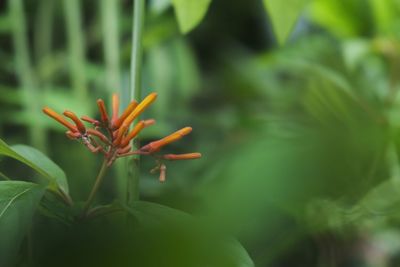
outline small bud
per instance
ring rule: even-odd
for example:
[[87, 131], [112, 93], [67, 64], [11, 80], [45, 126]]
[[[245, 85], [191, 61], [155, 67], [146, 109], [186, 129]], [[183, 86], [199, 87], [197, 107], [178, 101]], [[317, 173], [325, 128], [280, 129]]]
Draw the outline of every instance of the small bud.
[[67, 131], [66, 133], [65, 133], [68, 138], [72, 140], [75, 140], [80, 138], [81, 136], [82, 135], [78, 132]]
[[59, 114], [57, 113], [53, 110], [47, 107], [46, 107], [41, 110], [45, 113], [45, 114], [54, 119], [63, 125], [67, 128], [72, 132], [78, 132], [77, 128], [73, 125], [70, 123]]
[[112, 96], [112, 120], [111, 118], [112, 126], [118, 120], [119, 106], [119, 95], [114, 93]]
[[188, 153], [186, 154], [167, 154], [163, 156], [164, 159], [169, 160], [184, 160], [197, 159], [202, 157], [201, 153]]
[[99, 110], [101, 117], [101, 119], [104, 125], [108, 125], [109, 121], [109, 119], [105, 106], [104, 101], [102, 99], [98, 99], [97, 102]]
[[107, 144], [110, 144], [110, 142], [106, 136], [99, 131], [98, 131], [94, 129], [88, 129], [87, 132], [90, 135], [92, 135], [97, 137], [102, 141]]
[[81, 119], [82, 120], [92, 124], [92, 125], [96, 126], [100, 126], [102, 124], [99, 121], [94, 119], [87, 116], [82, 116]]
[[144, 126], [147, 127], [154, 125], [156, 122], [156, 120], [152, 119], [146, 119], [148, 120], [144, 120]]

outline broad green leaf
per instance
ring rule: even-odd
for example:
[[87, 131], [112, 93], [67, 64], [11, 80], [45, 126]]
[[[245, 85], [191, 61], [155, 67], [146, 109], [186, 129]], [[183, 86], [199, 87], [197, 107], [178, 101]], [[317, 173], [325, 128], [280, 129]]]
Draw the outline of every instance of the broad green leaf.
[[62, 169], [41, 152], [31, 147], [23, 145], [16, 145], [11, 147], [7, 145], [4, 141], [0, 139], [0, 155], [4, 155], [15, 159], [27, 165], [36, 171], [40, 174], [50, 182], [50, 189], [57, 191], [58, 188], [65, 193], [68, 194], [69, 190], [66, 176]]
[[17, 254], [21, 243], [30, 226], [33, 214], [44, 192], [44, 188], [42, 186], [31, 183], [19, 181], [0, 181], [0, 261], [0, 266], [14, 266], [13, 263]]
[[201, 21], [204, 17], [206, 13], [211, 2], [211, 0], [172, 0], [179, 26], [182, 33], [187, 33], [196, 27]]
[[282, 44], [286, 41], [299, 17], [304, 8], [309, 0], [264, 0], [264, 4], [270, 17], [278, 42]]
[[[181, 211], [155, 203], [142, 201], [138, 201], [128, 210], [144, 229], [138, 230], [140, 235], [144, 233], [143, 239], [138, 240], [147, 240], [142, 243], [144, 250], [147, 242], [151, 243], [153, 238], [161, 239], [159, 245], [161, 249], [153, 248], [157, 251], [161, 251], [168, 247], [169, 251], [164, 251], [173, 260], [170, 262], [164, 262], [165, 266], [173, 266], [172, 262], [175, 262], [175, 266], [211, 266], [248, 267], [255, 266], [247, 252], [237, 240], [228, 237], [211, 229], [206, 222], [200, 222], [190, 215]], [[181, 240], [181, 243], [176, 240]]]

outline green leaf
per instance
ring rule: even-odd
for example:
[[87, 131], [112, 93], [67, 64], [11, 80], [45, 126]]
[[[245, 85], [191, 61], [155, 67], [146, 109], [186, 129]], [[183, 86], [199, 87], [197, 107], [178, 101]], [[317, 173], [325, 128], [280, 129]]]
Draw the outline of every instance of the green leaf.
[[13, 262], [18, 252], [21, 243], [26, 233], [30, 226], [33, 214], [44, 192], [44, 188], [42, 186], [31, 183], [19, 181], [0, 181], [0, 262], [0, 266], [14, 266]]
[[[151, 245], [161, 259], [165, 259], [163, 252], [172, 262], [163, 262], [163, 266], [209, 266], [252, 267], [254, 264], [247, 252], [238, 241], [223, 234], [213, 229], [211, 224], [199, 220], [184, 212], [158, 204], [144, 201], [138, 201], [134, 203], [132, 208], [127, 208], [129, 212], [133, 215], [139, 224], [139, 228], [135, 228], [141, 236], [138, 240], [142, 240], [138, 246], [138, 255], [142, 254], [139, 250], [144, 249], [143, 254], [145, 254], [146, 246]], [[156, 245], [151, 241], [154, 238], [161, 241]], [[154, 266], [160, 266], [157, 262], [160, 259], [154, 259]], [[159, 248], [153, 246], [160, 246]]]
[[15, 159], [27, 165], [36, 171], [50, 182], [50, 190], [56, 191], [59, 189], [66, 194], [69, 192], [67, 180], [66, 176], [62, 169], [41, 152], [31, 147], [23, 145], [16, 145], [11, 147], [7, 145], [4, 141], [0, 139], [0, 155], [4, 155]]
[[283, 44], [287, 39], [305, 6], [309, 0], [264, 0], [264, 4], [269, 14], [279, 44]]
[[206, 13], [211, 2], [211, 0], [172, 0], [179, 26], [182, 33], [187, 33], [196, 27], [201, 21], [204, 17]]

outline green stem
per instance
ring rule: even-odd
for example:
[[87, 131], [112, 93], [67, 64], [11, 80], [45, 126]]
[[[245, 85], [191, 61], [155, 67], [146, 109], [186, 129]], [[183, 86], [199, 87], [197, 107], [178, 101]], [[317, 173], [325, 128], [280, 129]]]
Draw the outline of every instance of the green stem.
[[64, 0], [64, 4], [66, 20], [68, 38], [69, 60], [70, 73], [71, 75], [75, 96], [80, 103], [85, 103], [88, 95], [87, 88], [85, 72], [85, 56], [84, 39], [82, 30], [81, 13], [81, 8], [79, 0]]
[[46, 139], [45, 130], [38, 121], [40, 121], [40, 107], [41, 109], [40, 99], [41, 99], [36, 82], [33, 71], [29, 52], [27, 35], [26, 20], [23, 2], [22, 0], [9, 1], [9, 6], [10, 18], [12, 18], [13, 34], [13, 38], [15, 50], [16, 70], [19, 80], [23, 89], [25, 104], [27, 108], [27, 114], [29, 114], [30, 127], [29, 131], [31, 144], [32, 144], [42, 150], [45, 150], [45, 141]]
[[104, 160], [97, 176], [93, 187], [86, 202], [85, 203], [83, 213], [84, 214], [86, 215], [93, 201], [95, 196], [98, 191], [101, 184], [106, 173], [108, 167], [107, 164], [107, 160]]
[[[133, 30], [132, 35], [131, 69], [130, 98], [132, 99], [141, 100], [141, 85], [143, 45], [142, 44], [143, 31], [145, 15], [145, 0], [135, 0], [134, 5]], [[132, 206], [133, 202], [139, 199], [139, 155], [130, 160], [128, 167], [127, 192], [127, 202], [128, 206]], [[134, 143], [132, 143], [134, 148], [137, 147]]]

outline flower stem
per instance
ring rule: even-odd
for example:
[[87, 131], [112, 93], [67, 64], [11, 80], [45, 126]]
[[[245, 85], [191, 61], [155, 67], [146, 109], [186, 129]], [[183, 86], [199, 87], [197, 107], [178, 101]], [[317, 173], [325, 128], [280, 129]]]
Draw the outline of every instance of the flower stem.
[[107, 160], [104, 160], [102, 164], [99, 172], [96, 178], [96, 180], [88, 198], [86, 202], [84, 207], [83, 214], [86, 215], [90, 207], [99, 188], [101, 184], [106, 172], [108, 167], [107, 164]]
[[[132, 101], [132, 99], [141, 100], [141, 89], [142, 59], [143, 49], [142, 42], [143, 30], [145, 14], [145, 0], [134, 0], [134, 11], [133, 24], [132, 41], [131, 64], [131, 80], [130, 97]], [[133, 202], [139, 198], [139, 156], [135, 156], [135, 158], [129, 159], [128, 166], [127, 189], [127, 202], [128, 206], [131, 206]], [[133, 141], [132, 142], [133, 147], [137, 147]]]

